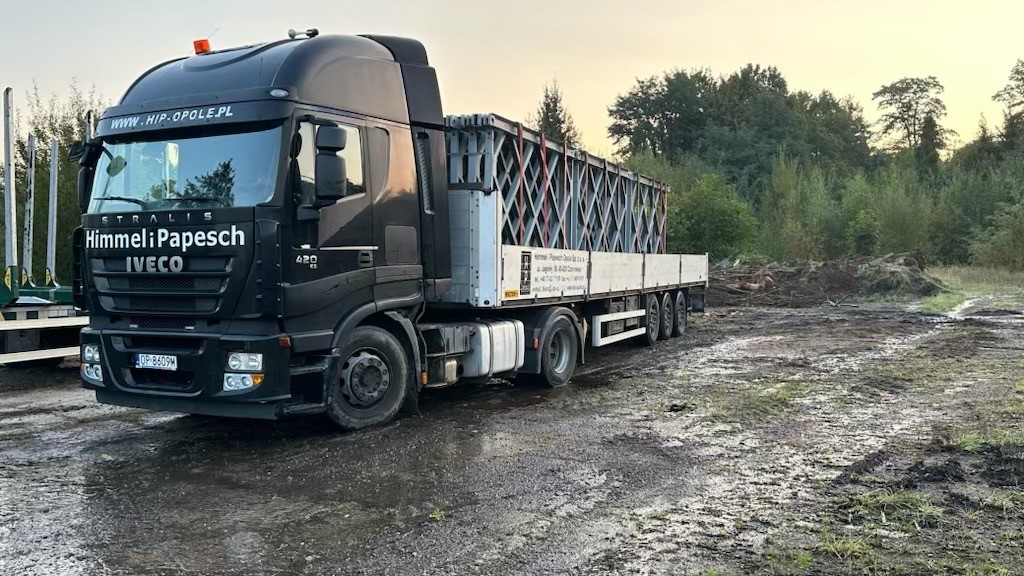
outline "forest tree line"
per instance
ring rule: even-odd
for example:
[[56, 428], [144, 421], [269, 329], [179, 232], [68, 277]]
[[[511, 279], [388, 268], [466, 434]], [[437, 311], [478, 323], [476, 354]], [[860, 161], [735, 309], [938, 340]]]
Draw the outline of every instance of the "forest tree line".
[[[904, 78], [881, 87], [872, 96], [881, 116], [875, 124], [868, 123], [859, 104], [826, 91], [816, 94], [791, 89], [779, 69], [750, 64], [729, 75], [716, 77], [706, 70], [670, 72], [639, 81], [611, 104], [609, 134], [632, 169], [667, 182], [672, 187], [669, 202], [669, 251], [710, 253], [713, 258], [758, 257], [782, 260], [857, 257], [920, 249], [930, 262], [1024, 268], [1024, 61], [1016, 62], [1004, 87], [992, 96], [1005, 107], [1001, 125], [994, 129], [982, 121], [976, 138], [954, 150], [950, 144], [957, 135], [944, 127], [943, 85], [936, 77]], [[563, 103], [560, 89], [547, 87], [535, 122], [557, 137], [561, 121], [572, 123]]]

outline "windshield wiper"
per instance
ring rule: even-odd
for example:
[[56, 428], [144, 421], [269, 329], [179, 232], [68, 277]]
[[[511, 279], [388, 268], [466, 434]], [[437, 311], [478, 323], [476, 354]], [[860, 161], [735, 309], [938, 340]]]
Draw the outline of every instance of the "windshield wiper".
[[122, 201], [136, 204], [140, 206], [144, 209], [148, 209], [148, 204], [144, 201], [140, 199], [136, 198], [121, 196], [101, 196], [97, 199], [101, 201], [107, 200], [111, 200]]
[[183, 201], [187, 201], [208, 202], [206, 203], [214, 202], [218, 203], [225, 207], [231, 207], [231, 204], [222, 198], [207, 196], [180, 196], [182, 197], [169, 198], [168, 201], [175, 201], [179, 202]]

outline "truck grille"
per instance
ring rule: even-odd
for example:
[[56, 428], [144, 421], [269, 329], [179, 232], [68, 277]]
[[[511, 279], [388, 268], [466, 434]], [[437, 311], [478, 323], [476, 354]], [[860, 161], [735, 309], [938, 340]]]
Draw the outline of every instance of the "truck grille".
[[149, 273], [127, 272], [126, 258], [92, 258], [92, 268], [101, 299], [108, 311], [139, 314], [208, 315], [218, 312], [223, 300], [223, 294], [232, 268], [233, 258], [228, 256], [185, 258], [185, 269], [176, 273]]
[[190, 372], [176, 372], [133, 368], [129, 369], [132, 379], [133, 387], [173, 391], [183, 391], [189, 389], [194, 375]]

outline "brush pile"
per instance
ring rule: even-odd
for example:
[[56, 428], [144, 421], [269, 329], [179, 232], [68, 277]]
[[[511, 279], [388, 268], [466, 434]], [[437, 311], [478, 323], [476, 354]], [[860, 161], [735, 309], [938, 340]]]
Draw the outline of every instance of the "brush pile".
[[835, 306], [842, 305], [851, 297], [930, 296], [943, 290], [942, 284], [924, 271], [921, 254], [912, 252], [874, 258], [868, 257], [824, 262], [798, 261], [784, 263], [770, 262], [721, 262], [713, 266], [710, 272], [709, 304], [805, 307], [827, 304]]

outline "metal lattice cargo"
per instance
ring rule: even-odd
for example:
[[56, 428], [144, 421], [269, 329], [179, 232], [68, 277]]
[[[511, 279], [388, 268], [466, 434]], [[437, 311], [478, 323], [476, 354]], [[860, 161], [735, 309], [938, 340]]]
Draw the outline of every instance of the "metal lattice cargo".
[[450, 188], [479, 190], [499, 193], [502, 214], [500, 225], [501, 243], [507, 245], [591, 251], [657, 254], [666, 252], [666, 185], [629, 171], [609, 161], [547, 139], [540, 133], [493, 114], [447, 116]]
[[446, 302], [485, 308], [587, 300], [707, 284], [707, 255], [665, 254], [666, 186], [583, 152], [546, 139], [543, 135], [495, 115], [448, 116], [449, 191], [448, 195], [452, 265], [452, 286], [441, 298]]

